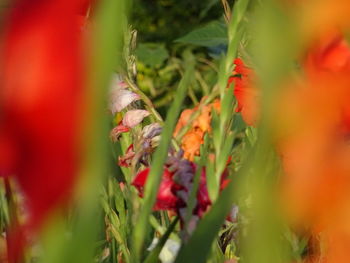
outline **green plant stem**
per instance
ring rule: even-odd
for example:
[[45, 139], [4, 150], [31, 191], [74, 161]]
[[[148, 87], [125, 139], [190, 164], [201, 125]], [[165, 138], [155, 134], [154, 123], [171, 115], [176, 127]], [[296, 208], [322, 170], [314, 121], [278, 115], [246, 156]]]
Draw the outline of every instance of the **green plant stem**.
[[179, 84], [178, 92], [177, 92], [173, 103], [168, 112], [166, 121], [162, 132], [160, 144], [156, 150], [146, 184], [145, 186], [143, 206], [139, 215], [137, 224], [135, 225], [133, 233], [133, 249], [132, 253], [133, 259], [132, 263], [139, 263], [142, 257], [142, 249], [145, 244], [145, 240], [149, 227], [149, 217], [152, 212], [152, 207], [156, 200], [157, 193], [161, 182], [163, 171], [163, 165], [167, 158], [170, 142], [171, 144], [173, 130], [175, 127], [178, 116], [179, 115], [182, 103], [187, 93], [187, 89], [190, 84], [191, 78], [193, 75], [194, 65], [191, 65], [186, 71], [182, 79]]
[[198, 82], [202, 88], [203, 92], [203, 93], [205, 96], [209, 95], [210, 91], [209, 87], [205, 81], [204, 80], [202, 76], [199, 71], [196, 71], [195, 74], [195, 76]]
[[164, 121], [160, 114], [157, 112], [153, 104], [147, 95], [146, 95], [137, 87], [135, 83], [132, 82], [129, 78], [125, 78], [125, 80], [128, 85], [132, 91], [133, 91], [140, 96], [142, 100], [145, 104], [146, 109], [156, 118], [156, 120], [162, 124], [164, 123]]
[[23, 257], [19, 258], [16, 258], [16, 256], [12, 254], [13, 250], [12, 247], [12, 243], [10, 242], [10, 238], [12, 235], [12, 231], [16, 230], [19, 226], [19, 222], [18, 218], [17, 209], [15, 198], [15, 194], [13, 191], [10, 180], [8, 177], [4, 178], [5, 191], [5, 195], [7, 202], [8, 200], [9, 218], [9, 222], [6, 228], [6, 239], [8, 255], [9, 260], [17, 260], [12, 262], [18, 263], [23, 262], [24, 262], [24, 258]]

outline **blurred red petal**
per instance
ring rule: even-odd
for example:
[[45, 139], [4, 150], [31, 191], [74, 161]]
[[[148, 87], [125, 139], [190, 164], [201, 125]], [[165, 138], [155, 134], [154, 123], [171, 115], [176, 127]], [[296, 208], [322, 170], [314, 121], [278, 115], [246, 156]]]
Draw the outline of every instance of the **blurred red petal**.
[[20, 0], [15, 2], [5, 22], [1, 84], [2, 88], [0, 92], [2, 117], [0, 125], [1, 132], [7, 134], [6, 143], [1, 145], [0, 153], [7, 152], [11, 157], [4, 166], [8, 165], [12, 168], [18, 182], [25, 195], [30, 214], [29, 224], [34, 228], [40, 225], [49, 212], [68, 199], [73, 188], [77, 173], [78, 157], [78, 139], [80, 131], [80, 114], [82, 109], [83, 73], [82, 34], [78, 26], [78, 12], [85, 0], [52, 0], [38, 1]]

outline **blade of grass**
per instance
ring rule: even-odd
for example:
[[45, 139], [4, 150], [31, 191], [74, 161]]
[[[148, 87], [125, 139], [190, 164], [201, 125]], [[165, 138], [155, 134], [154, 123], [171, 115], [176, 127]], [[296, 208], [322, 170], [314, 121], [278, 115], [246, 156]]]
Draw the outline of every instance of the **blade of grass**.
[[[242, 38], [244, 27], [242, 21], [249, 3], [249, 0], [239, 0], [235, 2], [232, 15], [229, 22], [228, 29], [228, 48], [226, 56], [221, 59], [219, 70], [218, 84], [220, 91], [221, 105], [222, 107], [221, 114], [217, 116], [214, 111], [212, 122], [215, 153], [216, 154], [215, 163], [215, 174], [207, 176], [212, 180], [211, 176], [215, 177], [215, 182], [208, 180], [208, 187], [212, 201], [215, 201], [219, 193], [220, 179], [226, 163], [234, 137], [234, 135], [226, 132], [228, 127], [231, 122], [234, 115], [232, 111], [233, 107], [233, 86], [227, 88], [227, 80], [232, 71], [233, 61], [237, 54], [238, 46]], [[226, 146], [222, 147], [225, 142]], [[225, 149], [225, 153], [221, 152]]]
[[159, 262], [159, 255], [163, 248], [170, 235], [174, 229], [179, 219], [177, 216], [169, 226], [168, 228], [157, 244], [155, 248], [149, 254], [144, 262], [145, 263], [155, 263]]
[[53, 263], [69, 262], [82, 263], [94, 262], [94, 242], [99, 228], [94, 227], [99, 220], [98, 198], [96, 188], [100, 186], [100, 180], [108, 174], [108, 142], [108, 122], [105, 112], [105, 98], [113, 69], [120, 59], [118, 50], [121, 45], [121, 34], [126, 23], [126, 9], [124, 0], [103, 0], [98, 3], [93, 23], [94, 27], [91, 33], [91, 43], [87, 43], [91, 48], [87, 62], [86, 90], [84, 94], [84, 107], [85, 118], [81, 124], [82, 134], [80, 144], [82, 155], [82, 162], [80, 172], [81, 176], [77, 185], [76, 196], [79, 201], [70, 224], [71, 231], [68, 232], [70, 238], [67, 239], [67, 226], [63, 219], [57, 216], [48, 222], [43, 234], [42, 243], [45, 250], [38, 262]]
[[196, 204], [196, 199], [199, 186], [200, 179], [202, 171], [203, 168], [206, 162], [207, 158], [209, 139], [207, 133], [204, 138], [204, 143], [201, 147], [200, 152], [200, 158], [198, 166], [197, 166], [195, 175], [193, 179], [193, 184], [189, 195], [189, 199], [188, 199], [186, 212], [185, 219], [185, 229], [187, 229], [188, 222], [190, 221], [192, 214]]
[[[212, 243], [220, 229], [225, 218], [231, 208], [233, 202], [235, 197], [234, 193], [235, 191], [236, 184], [231, 182], [222, 192], [210, 210], [199, 223], [195, 231], [189, 240], [188, 243], [182, 246], [176, 259], [175, 263], [186, 263], [188, 262], [205, 263], [208, 256], [211, 250]], [[237, 173], [236, 177], [240, 177], [244, 174], [242, 169]]]
[[[251, 167], [251, 173], [246, 181], [248, 186], [246, 196], [251, 197], [249, 206], [246, 213], [251, 215], [249, 223], [246, 228], [246, 235], [241, 237], [241, 256], [245, 262], [260, 263], [291, 262], [292, 251], [283, 236], [284, 226], [283, 218], [277, 201], [280, 196], [275, 192], [278, 187], [280, 170], [272, 137], [275, 113], [273, 106], [278, 97], [279, 91], [285, 84], [281, 84], [289, 74], [294, 65], [300, 37], [296, 34], [291, 18], [278, 0], [267, 0], [262, 7], [256, 10], [255, 16], [256, 22], [250, 25], [252, 32], [256, 32], [256, 40], [251, 47], [252, 59], [259, 81], [259, 89], [261, 93], [260, 120], [256, 145], [254, 162]], [[248, 140], [253, 141], [255, 136], [252, 130], [247, 130]]]
[[172, 134], [179, 114], [181, 109], [181, 105], [187, 93], [187, 89], [191, 81], [191, 79], [194, 73], [194, 64], [188, 66], [182, 79], [179, 84], [179, 87], [166, 119], [162, 134], [160, 143], [154, 155], [151, 168], [145, 188], [144, 200], [143, 207], [141, 211], [133, 233], [133, 262], [140, 262], [141, 253], [147, 231], [149, 227], [148, 221], [151, 213], [153, 205], [155, 202], [163, 171], [163, 165], [166, 160], [169, 147], [172, 138]]
[[[177, 263], [184, 262], [205, 262], [210, 250], [210, 248], [215, 237], [220, 229], [221, 225], [230, 209], [234, 199], [233, 190], [233, 184], [231, 183], [222, 193], [214, 204], [210, 211], [202, 220], [199, 224], [196, 230], [186, 245], [182, 247], [176, 260]], [[246, 10], [248, 6], [249, 0], [237, 0], [234, 6], [232, 15], [230, 19], [228, 30], [229, 44], [226, 57], [221, 63], [219, 71], [219, 78], [218, 82], [219, 86], [221, 99], [224, 100], [227, 83], [227, 78], [231, 72], [232, 62], [237, 52], [237, 48], [243, 32], [240, 28], [240, 25]], [[223, 137], [217, 135], [216, 150], [220, 151]], [[224, 119], [220, 119], [222, 128], [228, 120]], [[222, 129], [220, 129], [220, 134], [224, 136]]]

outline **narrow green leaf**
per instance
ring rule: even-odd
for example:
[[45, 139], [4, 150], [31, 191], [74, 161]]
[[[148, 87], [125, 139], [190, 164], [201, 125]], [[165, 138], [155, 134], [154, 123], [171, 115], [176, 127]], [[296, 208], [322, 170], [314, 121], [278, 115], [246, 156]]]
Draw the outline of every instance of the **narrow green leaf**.
[[210, 200], [214, 201], [217, 199], [219, 186], [215, 176], [215, 163], [214, 161], [209, 159], [206, 166], [206, 177], [208, 192], [210, 199]]
[[[176, 259], [175, 263], [185, 263], [190, 262], [205, 263], [210, 252], [213, 241], [217, 235], [225, 218], [231, 207], [235, 197], [234, 192], [235, 185], [231, 182], [221, 193], [210, 210], [199, 223], [195, 231], [188, 242], [182, 246]], [[232, 17], [228, 29], [228, 39], [229, 44], [226, 58], [221, 61], [219, 72], [219, 78], [218, 82], [220, 90], [220, 96], [222, 100], [224, 100], [227, 83], [227, 79], [230, 73], [232, 66], [232, 62], [237, 52], [237, 48], [243, 32], [240, 27], [241, 21], [248, 6], [249, 0], [237, 0], [234, 5]], [[215, 150], [218, 158], [227, 155], [232, 144], [231, 143], [223, 149], [221, 148], [223, 141], [223, 128], [228, 120], [224, 119], [219, 120], [214, 111], [212, 116], [213, 138]], [[208, 186], [209, 196], [213, 185], [212, 181]], [[228, 107], [229, 99], [228, 97], [224, 107]], [[207, 176], [207, 180], [209, 181], [211, 177]], [[241, 169], [239, 174], [244, 174]], [[233, 140], [233, 134], [230, 138], [230, 140]], [[220, 161], [220, 166], [222, 166], [222, 161]], [[225, 114], [224, 118], [228, 118]], [[222, 156], [221, 152], [225, 153]]]
[[227, 53], [226, 68], [226, 73], [228, 73], [229, 72], [232, 65], [232, 62], [237, 52], [237, 48], [242, 35], [243, 35], [243, 28], [241, 24], [242, 20], [244, 16], [249, 3], [249, 0], [237, 0], [233, 8], [233, 11], [230, 23], [228, 29], [228, 39], [229, 44]]
[[196, 199], [200, 180], [203, 167], [204, 166], [206, 162], [209, 143], [209, 141], [208, 134], [206, 134], [204, 138], [204, 143], [200, 148], [200, 158], [193, 181], [192, 187], [190, 193], [189, 198], [187, 203], [187, 207], [185, 217], [185, 229], [187, 229], [187, 227], [186, 227], [188, 223], [191, 218], [193, 210], [195, 207], [196, 203]]
[[[234, 200], [234, 192], [235, 184], [231, 182], [222, 192], [210, 210], [199, 223], [195, 231], [189, 240], [186, 244], [182, 246], [176, 259], [175, 263], [186, 263], [188, 262], [205, 263], [208, 256], [210, 252], [213, 241], [220, 229], [224, 221], [226, 216], [229, 212], [231, 208], [232, 204]], [[241, 176], [240, 172], [237, 177]]]
[[218, 187], [220, 184], [220, 182], [221, 176], [227, 164], [227, 161], [232, 149], [233, 142], [234, 138], [235, 137], [233, 132], [229, 132], [229, 133], [226, 137], [225, 142], [223, 145], [222, 149], [216, 160], [216, 170], [215, 177], [217, 181]]
[[[97, 4], [93, 24], [93, 29], [90, 34], [91, 43], [84, 43], [91, 47], [86, 67], [89, 73], [86, 77], [86, 89], [84, 93], [86, 105], [85, 117], [81, 127], [83, 132], [80, 137], [79, 146], [82, 152], [79, 182], [77, 184], [75, 196], [79, 201], [75, 207], [71, 226], [67, 229], [66, 219], [60, 216], [52, 217], [45, 224], [40, 240], [43, 249], [41, 257], [35, 261], [40, 262], [60, 263], [64, 262], [87, 263], [94, 262], [94, 245], [98, 229], [95, 225], [100, 221], [98, 205], [98, 198], [96, 188], [100, 188], [100, 180], [108, 174], [108, 137], [100, 135], [108, 133], [108, 122], [105, 112], [105, 98], [113, 69], [120, 60], [119, 52], [120, 52], [123, 28], [126, 24], [126, 9], [124, 0], [101, 0]], [[67, 233], [71, 234], [71, 238], [67, 238]]]
[[159, 241], [156, 246], [150, 253], [147, 257], [144, 263], [155, 263], [159, 262], [159, 255], [163, 248], [170, 235], [174, 229], [179, 219], [179, 217], [176, 217], [174, 221], [171, 223], [166, 231]]
[[141, 254], [149, 224], [148, 223], [150, 213], [151, 215], [153, 204], [155, 203], [156, 197], [161, 180], [163, 171], [163, 165], [166, 160], [168, 151], [176, 121], [180, 112], [182, 103], [187, 93], [187, 89], [191, 81], [191, 79], [194, 73], [194, 66], [190, 67], [187, 67], [184, 76], [180, 82], [178, 90], [176, 93], [173, 104], [171, 106], [166, 119], [162, 134], [160, 143], [154, 155], [151, 168], [145, 188], [145, 190], [143, 206], [133, 233], [133, 259], [135, 263], [140, 261]]
[[217, 151], [220, 149], [221, 145], [221, 137], [222, 135], [220, 131], [220, 120], [218, 115], [216, 111], [212, 111], [212, 118], [211, 125], [213, 133], [213, 142], [215, 150]]
[[220, 119], [222, 123], [226, 123], [228, 119], [232, 116], [232, 112], [234, 104], [233, 102], [234, 98], [233, 93], [233, 88], [231, 85], [231, 87], [225, 90], [224, 96], [221, 104]]

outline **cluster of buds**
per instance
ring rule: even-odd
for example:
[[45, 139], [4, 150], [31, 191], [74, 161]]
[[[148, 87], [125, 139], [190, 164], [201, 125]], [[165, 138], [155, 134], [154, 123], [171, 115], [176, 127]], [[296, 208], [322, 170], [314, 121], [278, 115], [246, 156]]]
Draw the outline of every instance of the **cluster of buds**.
[[136, 143], [131, 144], [126, 151], [125, 155], [119, 157], [119, 166], [128, 167], [132, 165], [132, 164], [141, 163], [146, 166], [149, 165], [149, 160], [151, 155], [154, 151], [154, 149], [158, 146], [162, 129], [159, 123], [153, 123], [148, 125], [143, 128], [140, 135], [136, 139]]

